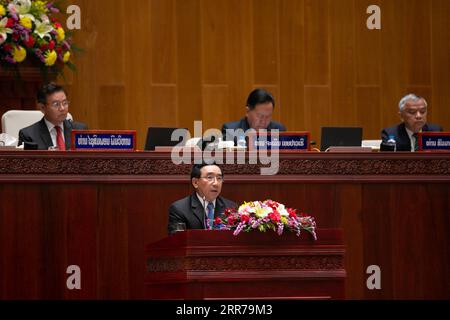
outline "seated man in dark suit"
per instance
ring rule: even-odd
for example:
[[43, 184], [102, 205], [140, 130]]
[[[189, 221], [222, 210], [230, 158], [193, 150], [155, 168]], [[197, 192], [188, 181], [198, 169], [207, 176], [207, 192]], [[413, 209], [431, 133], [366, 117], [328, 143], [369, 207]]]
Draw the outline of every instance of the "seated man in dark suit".
[[399, 103], [399, 113], [402, 123], [392, 127], [383, 129], [381, 133], [381, 137], [383, 141], [388, 141], [389, 136], [393, 136], [396, 142], [396, 151], [418, 151], [418, 144], [417, 133], [424, 131], [443, 131], [442, 127], [438, 125], [427, 124], [427, 103], [424, 98], [413, 94], [408, 94], [401, 99]]
[[208, 229], [212, 227], [214, 218], [223, 213], [226, 208], [236, 208], [236, 204], [233, 202], [220, 196], [223, 182], [223, 173], [219, 166], [214, 164], [210, 165], [205, 163], [194, 165], [191, 172], [191, 183], [195, 189], [194, 193], [182, 199], [175, 202], [170, 206], [169, 211], [168, 233], [171, 234], [175, 232], [177, 228], [177, 223], [184, 223], [187, 229]]
[[49, 83], [41, 88], [37, 94], [37, 103], [39, 107], [44, 114], [43, 118], [38, 122], [19, 131], [19, 139], [18, 143], [19, 147], [24, 142], [36, 143], [39, 150], [47, 150], [51, 147], [56, 147], [60, 150], [69, 150], [71, 146], [71, 133], [72, 129], [88, 129], [85, 124], [73, 122], [66, 119], [69, 109], [70, 102], [67, 99], [66, 94], [62, 86], [53, 83]]
[[[250, 94], [247, 100], [246, 115], [247, 116], [238, 121], [225, 123], [222, 127], [222, 133], [225, 140], [232, 140], [235, 136], [232, 132], [237, 129], [241, 129], [245, 132], [250, 129], [254, 129], [256, 130], [263, 129], [270, 130], [277, 129], [280, 131], [286, 131], [285, 126], [280, 123], [271, 120], [272, 114], [275, 107], [275, 101], [272, 95], [267, 91], [263, 89], [255, 89]], [[230, 134], [227, 135], [227, 130], [231, 130]]]

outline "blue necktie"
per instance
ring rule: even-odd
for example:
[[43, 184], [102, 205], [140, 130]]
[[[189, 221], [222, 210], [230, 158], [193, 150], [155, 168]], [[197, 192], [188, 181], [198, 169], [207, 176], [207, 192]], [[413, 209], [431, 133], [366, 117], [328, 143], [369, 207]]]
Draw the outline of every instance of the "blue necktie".
[[210, 228], [212, 228], [214, 219], [214, 204], [211, 202], [209, 202], [207, 206], [208, 218], [208, 223]]

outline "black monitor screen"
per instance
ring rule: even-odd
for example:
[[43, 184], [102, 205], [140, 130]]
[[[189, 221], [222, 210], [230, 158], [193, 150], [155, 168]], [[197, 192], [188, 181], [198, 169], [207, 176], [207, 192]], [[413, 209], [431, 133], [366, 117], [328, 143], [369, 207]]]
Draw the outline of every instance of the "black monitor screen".
[[362, 133], [363, 129], [360, 127], [322, 127], [321, 136], [321, 151], [326, 151], [329, 147], [342, 146], [361, 146], [362, 138]]
[[145, 146], [145, 150], [155, 150], [155, 146], [174, 146], [180, 143], [185, 136], [181, 137], [176, 141], [172, 141], [171, 137], [174, 130], [180, 129], [181, 128], [165, 127], [148, 127], [146, 142]]

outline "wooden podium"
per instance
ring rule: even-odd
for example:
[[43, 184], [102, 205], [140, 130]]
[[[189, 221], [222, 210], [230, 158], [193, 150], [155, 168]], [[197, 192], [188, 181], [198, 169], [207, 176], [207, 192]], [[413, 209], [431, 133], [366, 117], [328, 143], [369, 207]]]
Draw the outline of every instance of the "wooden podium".
[[287, 232], [280, 236], [273, 232], [259, 233], [261, 232], [244, 233], [234, 236], [231, 231], [188, 230], [168, 237], [147, 247], [146, 297], [152, 299], [344, 299], [346, 273], [344, 267], [344, 249], [341, 229], [318, 229], [318, 241], [313, 240], [311, 235], [305, 231], [298, 238], [294, 233]]

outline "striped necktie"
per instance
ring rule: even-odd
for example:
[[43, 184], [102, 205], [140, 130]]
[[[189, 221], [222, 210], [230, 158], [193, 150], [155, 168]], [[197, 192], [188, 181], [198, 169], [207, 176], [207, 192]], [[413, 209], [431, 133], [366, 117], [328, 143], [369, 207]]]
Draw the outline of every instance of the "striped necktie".
[[213, 227], [214, 217], [214, 204], [211, 202], [209, 202], [207, 206], [208, 218], [208, 222], [209, 228], [211, 228]]

